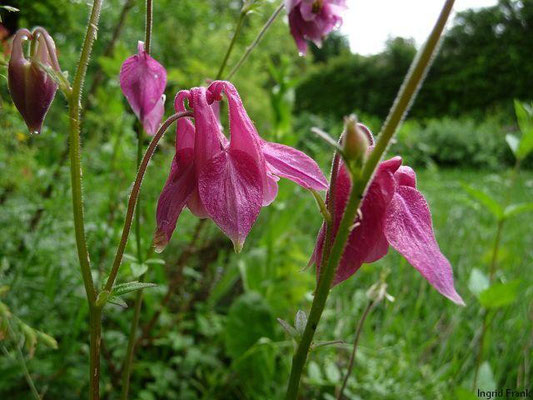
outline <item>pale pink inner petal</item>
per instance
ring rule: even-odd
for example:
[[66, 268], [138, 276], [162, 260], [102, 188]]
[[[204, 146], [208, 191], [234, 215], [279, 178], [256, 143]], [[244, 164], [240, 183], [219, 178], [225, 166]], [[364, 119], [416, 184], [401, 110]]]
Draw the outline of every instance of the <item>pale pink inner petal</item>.
[[295, 182], [306, 189], [323, 190], [327, 189], [327, 180], [315, 161], [302, 152], [288, 146], [276, 143], [264, 142], [262, 147], [269, 170], [272, 174], [289, 179]]
[[451, 265], [441, 252], [434, 236], [429, 208], [422, 194], [410, 186], [399, 186], [388, 208], [384, 223], [384, 232], [389, 244], [405, 257], [409, 263], [419, 271], [437, 291], [457, 304], [465, 305], [463, 301], [455, 289]]

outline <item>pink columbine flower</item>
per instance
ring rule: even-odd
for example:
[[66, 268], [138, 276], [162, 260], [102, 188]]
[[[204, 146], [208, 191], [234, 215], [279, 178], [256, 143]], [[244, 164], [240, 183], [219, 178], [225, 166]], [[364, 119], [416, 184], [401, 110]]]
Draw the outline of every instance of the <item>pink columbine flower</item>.
[[295, 41], [301, 55], [305, 55], [307, 51], [307, 45], [306, 40], [311, 40], [318, 46], [320, 46], [324, 37], [328, 35], [333, 30], [342, 24], [342, 14], [347, 7], [346, 0], [285, 0], [285, 5], [288, 12], [289, 18], [290, 31]]
[[[416, 189], [416, 174], [409, 166], [402, 166], [402, 157], [396, 157], [381, 162], [362, 202], [359, 215], [354, 223], [354, 228], [351, 232], [334, 280], [335, 285], [349, 278], [365, 263], [370, 263], [379, 260], [387, 254], [390, 245], [406, 258], [437, 291], [457, 304], [464, 305], [463, 300], [454, 288], [453, 273], [449, 262], [441, 252], [434, 235], [430, 210], [424, 196]], [[351, 180], [346, 167], [342, 164], [339, 168], [334, 200], [333, 230], [336, 235], [347, 201], [351, 186]], [[324, 225], [318, 234], [317, 243], [311, 261], [317, 264], [317, 273], [320, 268], [325, 231]], [[366, 127], [362, 126], [366, 132], [370, 132]]]
[[132, 109], [143, 125], [146, 132], [150, 135], [154, 135], [159, 127], [164, 113], [164, 106], [165, 98], [164, 93], [167, 81], [167, 76], [165, 68], [147, 53], [144, 49], [144, 42], [138, 41], [138, 54], [132, 56], [126, 59], [121, 68], [120, 75], [120, 86]]
[[[207, 89], [201, 87], [179, 92], [175, 100], [176, 111], [185, 111], [185, 99], [193, 112], [194, 124], [188, 119], [182, 118], [177, 123], [176, 153], [172, 163], [170, 174], [160, 196], [157, 209], [157, 229], [154, 239], [154, 246], [160, 251], [165, 247], [171, 237], [182, 209], [186, 206], [198, 217], [212, 219], [233, 242], [236, 251], [240, 251], [248, 234], [262, 207], [271, 203], [276, 198], [278, 177], [287, 178], [308, 189], [323, 190], [327, 189], [327, 181], [316, 163], [302, 152], [284, 145], [265, 141], [258, 134], [243, 105], [236, 89], [231, 83], [224, 81], [213, 81]], [[223, 92], [228, 100], [230, 140], [226, 139], [216, 113]]]
[[[40, 134], [45, 117], [57, 91], [58, 86], [50, 76], [43, 69], [43, 65], [61, 73], [57, 58], [54, 41], [43, 28], [36, 28], [32, 33], [26, 29], [19, 29], [15, 35], [13, 42], [11, 56], [8, 67], [8, 83], [10, 94], [15, 105], [22, 116], [31, 134]], [[32, 40], [30, 60], [26, 59], [24, 55], [23, 41]]]

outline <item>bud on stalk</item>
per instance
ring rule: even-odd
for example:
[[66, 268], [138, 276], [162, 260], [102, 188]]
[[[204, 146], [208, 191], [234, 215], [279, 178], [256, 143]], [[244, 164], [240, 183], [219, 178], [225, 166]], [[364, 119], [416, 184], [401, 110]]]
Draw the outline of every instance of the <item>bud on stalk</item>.
[[358, 166], [362, 166], [366, 158], [367, 151], [370, 145], [369, 139], [367, 135], [359, 124], [355, 115], [351, 115], [345, 118], [345, 129], [343, 143], [343, 153], [346, 160]]
[[[52, 102], [58, 87], [56, 83], [43, 69], [41, 65], [50, 67], [58, 72], [61, 72], [57, 59], [55, 45], [49, 34], [42, 28], [35, 28], [32, 34], [28, 29], [20, 29], [15, 35], [13, 42], [11, 56], [8, 67], [8, 84], [11, 97], [16, 107], [22, 116], [31, 134], [39, 134], [47, 112]], [[23, 42], [30, 39], [30, 60], [26, 59], [24, 55]]]

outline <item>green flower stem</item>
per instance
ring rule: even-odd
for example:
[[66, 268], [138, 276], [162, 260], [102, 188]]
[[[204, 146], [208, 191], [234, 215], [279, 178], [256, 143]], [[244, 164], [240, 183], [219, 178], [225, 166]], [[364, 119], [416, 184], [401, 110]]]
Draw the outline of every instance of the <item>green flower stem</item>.
[[226, 78], [228, 80], [230, 80], [236, 72], [237, 72], [253, 50], [259, 43], [265, 34], [281, 12], [284, 7], [284, 0], [275, 10], [271, 16], [262, 28], [261, 30], [254, 40], [247, 48], [245, 52], [237, 63], [230, 72]]
[[146, 5], [145, 28], [145, 51], [150, 55], [151, 47], [152, 26], [153, 24], [153, 0], [146, 0]]
[[232, 51], [237, 38], [239, 35], [245, 18], [247, 14], [247, 11], [243, 10], [240, 13], [235, 30], [230, 43], [218, 72], [216, 76], [215, 80], [218, 80], [222, 78], [224, 70], [227, 64], [230, 55]]
[[69, 101], [70, 131], [69, 135], [70, 145], [71, 181], [75, 233], [78, 255], [84, 284], [87, 297], [90, 304], [94, 304], [96, 297], [96, 293], [92, 277], [88, 251], [85, 237], [83, 203], [80, 134], [80, 127], [81, 123], [80, 118], [82, 91], [84, 81], [94, 41], [96, 37], [98, 23], [103, 0], [94, 0], [80, 57], [74, 79]]
[[[142, 307], [143, 293], [143, 289], [137, 291], [134, 306], [134, 315], [131, 323], [126, 357], [124, 360], [122, 375], [122, 386], [121, 399], [126, 400], [128, 397], [131, 372], [135, 350], [136, 337], [140, 316], [140, 312]], [[141, 242], [140, 217], [140, 199], [138, 199], [135, 211], [135, 231], [137, 251], [137, 259], [139, 264], [143, 264]], [[139, 169], [142, 158], [142, 152], [143, 148], [142, 143], [142, 138], [143, 132], [140, 122], [137, 125], [137, 169]], [[139, 279], [140, 282], [144, 282], [145, 278], [145, 273]]]
[[100, 355], [102, 322], [102, 307], [92, 304], [90, 307], [90, 377], [89, 400], [100, 400], [99, 391], [100, 369]]
[[70, 146], [69, 150], [70, 156], [71, 180], [74, 224], [77, 249], [82, 276], [90, 311], [90, 380], [89, 399], [94, 400], [99, 400], [100, 337], [101, 333], [101, 309], [95, 305], [97, 296], [91, 273], [91, 269], [85, 235], [82, 184], [81, 149], [80, 143], [81, 109], [82, 90], [94, 41], [95, 41], [103, 0], [94, 0], [78, 64], [69, 98], [69, 111], [70, 123], [69, 136]]
[[110, 274], [105, 285], [104, 290], [111, 292], [120, 267], [131, 227], [135, 209], [142, 183], [142, 181], [150, 160], [159, 142], [164, 135], [171, 124], [180, 118], [192, 116], [192, 112], [187, 111], [174, 114], [167, 119], [160, 127], [150, 143], [145, 153], [139, 168], [131, 193], [129, 199], [123, 230], [112, 267]]
[[374, 173], [393, 136], [413, 101], [416, 93], [428, 70], [455, 0], [446, 0], [440, 15], [427, 41], [414, 60], [382, 129], [374, 149], [360, 172], [356, 171], [351, 172], [353, 182], [348, 201], [326, 264], [322, 264], [323, 274], [319, 281], [305, 329], [293, 359], [286, 397], [287, 400], [293, 400], [297, 398], [300, 380], [310, 346], [328, 297], [332, 282], [350, 232], [350, 228], [355, 218], [366, 188]]

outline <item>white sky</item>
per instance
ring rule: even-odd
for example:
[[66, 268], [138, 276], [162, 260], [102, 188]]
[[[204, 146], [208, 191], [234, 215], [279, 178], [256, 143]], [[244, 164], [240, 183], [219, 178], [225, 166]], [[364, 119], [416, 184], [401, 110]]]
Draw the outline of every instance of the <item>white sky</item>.
[[[349, 8], [345, 16], [341, 32], [347, 35], [350, 41], [350, 46], [353, 52], [365, 55], [374, 54], [383, 50], [386, 40], [390, 37], [397, 37], [414, 38], [418, 47], [424, 42], [438, 16], [443, 4], [443, 0], [347, 0]], [[478, 8], [496, 5], [498, 0], [455, 0], [454, 12], [472, 8]], [[453, 23], [453, 14], [448, 24]]]

